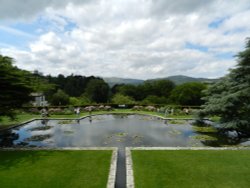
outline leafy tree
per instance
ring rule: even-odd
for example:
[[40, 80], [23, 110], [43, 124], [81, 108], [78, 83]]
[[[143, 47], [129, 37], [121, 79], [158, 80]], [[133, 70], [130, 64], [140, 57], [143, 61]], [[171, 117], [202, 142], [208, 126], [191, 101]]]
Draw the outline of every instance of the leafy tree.
[[32, 88], [28, 86], [30, 85], [27, 80], [23, 71], [12, 65], [13, 61], [13, 59], [9, 57], [0, 55], [0, 114], [3, 115], [8, 116], [13, 118], [15, 114], [14, 110], [21, 107], [32, 99], [30, 95], [30, 94], [32, 92]]
[[144, 99], [149, 96], [156, 96], [162, 98], [168, 98], [175, 85], [172, 81], [168, 80], [157, 80], [153, 81], [147, 81], [137, 86], [129, 84], [117, 85], [115, 85], [111, 90], [122, 94], [126, 96], [130, 96], [131, 97], [137, 101], [140, 101]]
[[69, 100], [69, 104], [75, 106], [80, 106], [81, 104], [81, 100], [78, 98], [74, 97], [70, 97]]
[[246, 43], [246, 47], [244, 51], [240, 52], [237, 56], [237, 64], [235, 68], [231, 70], [229, 74], [213, 85], [209, 87], [206, 91], [207, 96], [203, 99], [206, 101], [204, 106], [200, 113], [200, 117], [212, 115], [216, 115], [221, 117], [220, 124], [222, 129], [232, 129], [237, 131], [242, 135], [250, 135], [250, 73], [250, 39], [248, 38]]
[[126, 84], [115, 84], [111, 89], [112, 94], [115, 95], [117, 93], [119, 93], [122, 87], [123, 86]]
[[85, 94], [91, 101], [99, 103], [107, 102], [109, 95], [109, 88], [108, 84], [102, 79], [97, 78], [90, 80], [87, 85], [85, 92]]
[[70, 97], [69, 100], [69, 104], [75, 106], [79, 106], [89, 104], [92, 102], [85, 96], [83, 95], [80, 97]]
[[81, 100], [81, 105], [84, 105], [91, 104], [91, 103], [90, 99], [86, 96], [85, 95], [81, 95], [79, 98], [80, 102]]
[[28, 71], [26, 71], [26, 78], [28, 78], [30, 83], [30, 86], [33, 88], [34, 92], [46, 94], [45, 95], [47, 99], [51, 94], [55, 92], [56, 85], [52, 83], [49, 83], [49, 80], [41, 73], [37, 71], [35, 71], [32, 73], [31, 73]]
[[152, 93], [150, 94], [160, 97], [164, 97], [168, 98], [170, 96], [171, 92], [175, 87], [175, 85], [172, 81], [168, 80], [157, 80], [153, 82], [152, 83]]
[[137, 98], [137, 100], [141, 100], [140, 101], [144, 99], [148, 96], [150, 95], [154, 95], [153, 89], [153, 85], [152, 82], [147, 81], [145, 82], [144, 83], [137, 86], [139, 95]]
[[136, 100], [139, 100], [139, 97], [138, 97], [140, 94], [139, 90], [138, 92], [138, 87], [134, 85], [130, 84], [125, 84], [118, 86], [117, 91], [118, 89], [118, 93], [122, 94], [122, 95], [131, 97]]
[[172, 91], [170, 99], [173, 102], [177, 104], [184, 105], [198, 105], [196, 106], [203, 104], [202, 96], [203, 98], [204, 94], [202, 92], [205, 88], [206, 90], [206, 85], [202, 83], [196, 82], [189, 82], [191, 83], [186, 83], [176, 86], [176, 88]]
[[60, 74], [56, 77], [48, 76], [48, 78], [51, 83], [55, 83], [58, 87], [56, 88], [59, 89], [64, 90], [66, 82], [66, 77], [64, 75]]
[[59, 89], [52, 97], [51, 103], [53, 104], [51, 105], [68, 105], [69, 103], [69, 96], [63, 91]]
[[135, 102], [132, 97], [127, 96], [117, 93], [117, 94], [113, 96], [112, 101], [112, 103], [119, 104], [134, 104]]
[[88, 80], [86, 77], [75, 75], [71, 75], [67, 77], [66, 76], [66, 81], [64, 86], [64, 90], [68, 95], [78, 97], [82, 94], [83, 94], [87, 84]]
[[144, 104], [166, 104], [168, 102], [166, 98], [165, 97], [161, 97], [153, 95], [150, 95], [146, 97], [142, 102]]

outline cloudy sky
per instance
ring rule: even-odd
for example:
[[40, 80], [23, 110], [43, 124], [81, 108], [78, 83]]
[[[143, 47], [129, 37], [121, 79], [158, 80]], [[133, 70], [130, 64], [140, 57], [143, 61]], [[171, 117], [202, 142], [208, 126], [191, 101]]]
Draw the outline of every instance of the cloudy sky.
[[10, 56], [16, 59], [15, 65], [20, 68], [32, 71], [37, 70], [46, 74], [57, 75], [61, 73], [67, 75], [73, 73], [87, 76], [91, 75], [108, 77], [112, 76], [143, 79], [163, 77], [180, 74], [189, 76], [215, 78], [225, 75], [229, 68], [233, 68], [236, 63], [235, 54], [244, 49], [245, 39], [250, 36], [250, 0], [138, 0], [16, 0], [0, 0], [0, 54]]

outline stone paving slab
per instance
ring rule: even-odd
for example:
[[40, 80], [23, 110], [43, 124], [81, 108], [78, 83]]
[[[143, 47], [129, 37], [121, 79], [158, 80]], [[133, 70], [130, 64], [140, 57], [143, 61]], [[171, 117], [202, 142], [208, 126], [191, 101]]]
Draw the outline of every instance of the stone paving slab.
[[128, 147], [129, 150], [250, 150], [250, 147], [241, 147], [243, 146], [237, 147], [234, 146], [230, 147]]
[[117, 158], [118, 152], [118, 148], [114, 148], [112, 154], [110, 168], [109, 175], [108, 179], [107, 188], [115, 188], [116, 175], [117, 167], [117, 162], [118, 156]]
[[134, 188], [134, 181], [133, 170], [133, 166], [131, 152], [130, 148], [126, 147], [126, 155], [125, 153], [126, 157], [126, 187], [129, 188]]

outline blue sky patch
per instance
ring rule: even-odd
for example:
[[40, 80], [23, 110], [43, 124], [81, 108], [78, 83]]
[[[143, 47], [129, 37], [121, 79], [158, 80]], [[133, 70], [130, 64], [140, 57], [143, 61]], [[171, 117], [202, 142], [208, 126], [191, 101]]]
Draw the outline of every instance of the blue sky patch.
[[76, 28], [77, 28], [77, 27], [76, 23], [73, 22], [67, 19], [67, 24], [64, 28], [65, 31], [71, 31]]
[[218, 28], [224, 23], [227, 18], [228, 20], [228, 17], [222, 17], [224, 18], [220, 18], [213, 21], [208, 24], [208, 27], [214, 29]]
[[52, 19], [48, 19], [47, 17], [42, 17], [42, 16], [38, 18], [36, 22], [38, 27], [41, 26], [43, 26], [39, 28], [41, 28], [43, 32], [48, 32], [52, 31], [56, 33], [64, 32], [67, 31], [71, 31], [78, 26], [77, 25], [77, 24], [69, 19], [63, 16], [58, 16], [62, 19], [67, 23], [64, 25], [60, 25], [57, 21]]
[[246, 28], [240, 27], [242, 28], [239, 27], [231, 30], [229, 30], [223, 33], [223, 35], [230, 35], [240, 33], [246, 32], [247, 31]]
[[235, 54], [234, 54], [231, 52], [225, 52], [223, 53], [219, 53], [215, 55], [216, 58], [221, 59], [228, 59], [229, 60], [234, 58]]
[[38, 34], [37, 30], [38, 28], [38, 26], [35, 22], [33, 23], [26, 24], [22, 23], [17, 23], [10, 26], [15, 29], [16, 29], [31, 35], [35, 35], [34, 36]]
[[190, 49], [197, 50], [203, 52], [208, 52], [208, 47], [197, 44], [192, 43], [188, 42], [185, 43], [185, 48]]
[[12, 25], [0, 25], [0, 42], [5, 45], [13, 46], [17, 46], [22, 49], [26, 49], [27, 48], [29, 43], [37, 38], [37, 35], [35, 35], [35, 32], [33, 32], [35, 28], [31, 28], [29, 25], [19, 24], [14, 24]]

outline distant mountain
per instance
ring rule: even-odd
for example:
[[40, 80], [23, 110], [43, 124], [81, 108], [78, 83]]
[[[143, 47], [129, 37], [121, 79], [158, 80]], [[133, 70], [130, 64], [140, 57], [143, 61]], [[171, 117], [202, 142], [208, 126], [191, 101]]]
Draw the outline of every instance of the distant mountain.
[[126, 78], [110, 77], [105, 77], [107, 78], [103, 78], [105, 82], [107, 82], [111, 88], [113, 86], [116, 84], [127, 84], [138, 85], [144, 82], [144, 80], [134, 79]]
[[[167, 79], [172, 81], [177, 85], [189, 82], [195, 82], [212, 83], [217, 81], [220, 79], [215, 79], [201, 78], [197, 78], [181, 75], [177, 75], [175, 76], [171, 76], [163, 78], [150, 79], [145, 81], [165, 80]], [[126, 78], [110, 77], [106, 77], [108, 78], [103, 78], [105, 82], [107, 82], [111, 88], [113, 86], [116, 84], [128, 84], [137, 85], [142, 84], [145, 80], [133, 79]]]
[[201, 78], [197, 78], [181, 75], [177, 75], [175, 76], [171, 76], [163, 78], [158, 78], [149, 80], [147, 81], [161, 80], [165, 80], [167, 79], [172, 81], [177, 85], [189, 82], [196, 82], [211, 83], [218, 81], [220, 79], [215, 79]]

